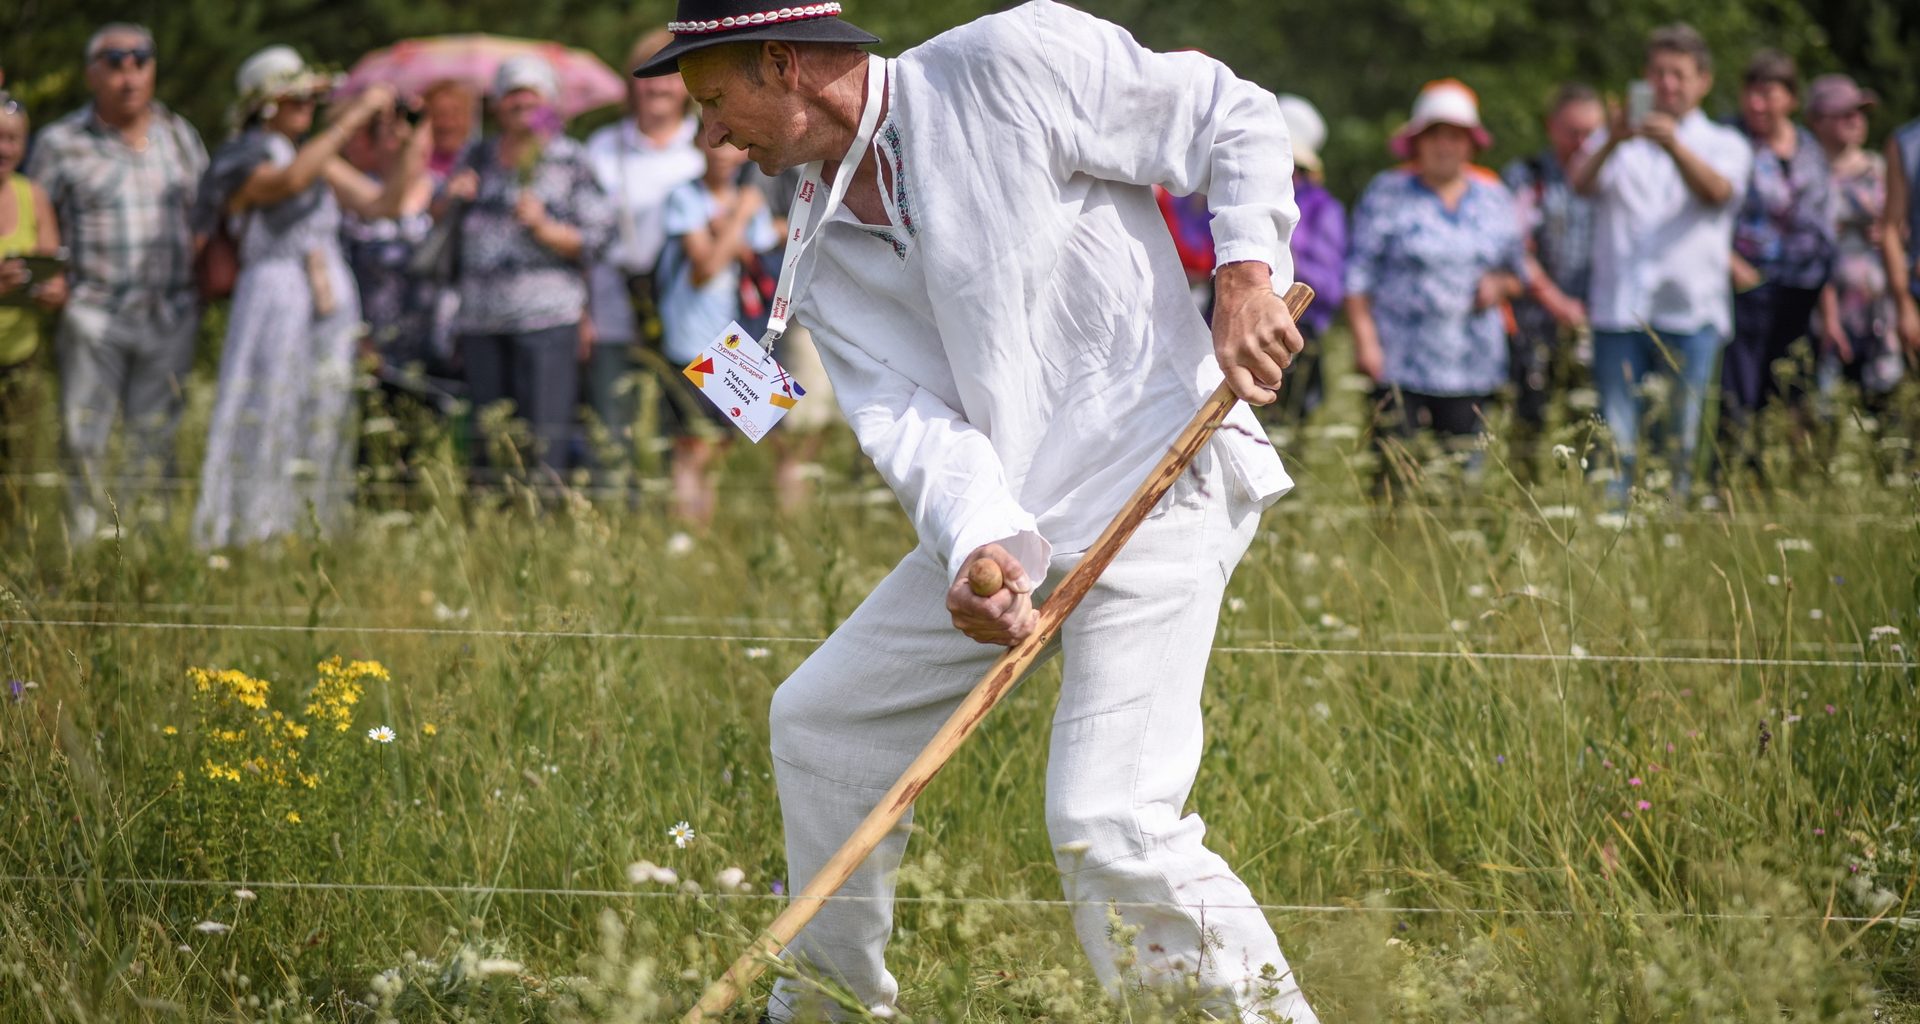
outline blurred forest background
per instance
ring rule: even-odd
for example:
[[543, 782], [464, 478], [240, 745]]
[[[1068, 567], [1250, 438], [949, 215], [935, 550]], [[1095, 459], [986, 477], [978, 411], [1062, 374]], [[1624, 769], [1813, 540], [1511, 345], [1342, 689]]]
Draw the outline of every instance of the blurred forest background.
[[[1350, 197], [1387, 159], [1383, 140], [1403, 118], [1421, 82], [1456, 75], [1477, 89], [1498, 146], [1483, 161], [1494, 165], [1540, 144], [1539, 110], [1558, 82], [1575, 78], [1617, 94], [1641, 66], [1641, 38], [1653, 26], [1683, 18], [1698, 27], [1714, 46], [1719, 73], [1709, 113], [1731, 115], [1741, 67], [1755, 49], [1772, 45], [1797, 57], [1805, 74], [1848, 71], [1883, 98], [1872, 125], [1876, 146], [1890, 127], [1920, 113], [1920, 4], [1910, 0], [1343, 0], [1217, 0], [1204, 4], [1151, 0], [1083, 0], [1080, 6], [1130, 27], [1142, 42], [1157, 49], [1199, 48], [1271, 89], [1301, 93], [1319, 105], [1329, 121], [1328, 177], [1336, 191]], [[192, 118], [212, 143], [223, 137], [233, 71], [248, 54], [270, 43], [291, 43], [312, 61], [344, 68], [365, 52], [410, 36], [474, 30], [552, 39], [591, 49], [617, 66], [635, 37], [672, 16], [671, 0], [644, 0], [632, 4], [563, 0], [535, 4], [519, 0], [0, 0], [0, 63], [14, 92], [42, 124], [85, 100], [80, 53], [91, 29], [109, 20], [135, 20], [151, 26], [161, 52], [160, 97]], [[884, 37], [887, 55], [1008, 3], [991, 0], [849, 0], [848, 18]], [[577, 132], [618, 113], [607, 109], [571, 126]]]

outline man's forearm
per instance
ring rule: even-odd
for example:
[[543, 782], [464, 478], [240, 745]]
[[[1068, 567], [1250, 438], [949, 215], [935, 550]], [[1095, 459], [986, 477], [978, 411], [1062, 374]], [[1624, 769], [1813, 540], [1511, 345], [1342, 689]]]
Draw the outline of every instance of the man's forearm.
[[1697, 154], [1676, 140], [1668, 145], [1667, 149], [1689, 190], [1702, 202], [1712, 206], [1722, 206], [1733, 198], [1733, 186]]

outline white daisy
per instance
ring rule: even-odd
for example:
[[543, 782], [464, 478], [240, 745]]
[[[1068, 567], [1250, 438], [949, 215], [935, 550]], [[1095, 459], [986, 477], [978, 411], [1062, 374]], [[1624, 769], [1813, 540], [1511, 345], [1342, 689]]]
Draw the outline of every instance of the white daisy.
[[394, 731], [389, 727], [382, 725], [369, 730], [367, 734], [370, 741], [384, 744], [393, 742], [395, 735]]
[[695, 831], [689, 822], [683, 820], [668, 829], [667, 833], [678, 848], [687, 848], [696, 838]]

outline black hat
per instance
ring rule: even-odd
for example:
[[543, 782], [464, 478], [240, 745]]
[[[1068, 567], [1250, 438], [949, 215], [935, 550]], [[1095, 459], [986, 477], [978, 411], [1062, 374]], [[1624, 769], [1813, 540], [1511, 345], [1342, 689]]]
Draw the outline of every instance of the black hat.
[[779, 7], [769, 6], [777, 0], [679, 0], [676, 19], [666, 25], [674, 40], [632, 73], [636, 77], [653, 77], [677, 72], [679, 58], [693, 51], [724, 43], [769, 40], [867, 45], [879, 42], [879, 38], [840, 19], [841, 3], [827, 2]]

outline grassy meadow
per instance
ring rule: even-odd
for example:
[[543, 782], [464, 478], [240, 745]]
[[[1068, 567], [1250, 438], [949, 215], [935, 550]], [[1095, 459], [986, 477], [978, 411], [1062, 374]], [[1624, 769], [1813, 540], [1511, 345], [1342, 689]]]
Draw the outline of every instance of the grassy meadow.
[[[0, 1021], [648, 1021], [673, 1019], [777, 909], [785, 877], [764, 720], [771, 691], [914, 543], [902, 513], [844, 436], [832, 438], [816, 502], [793, 516], [773, 512], [770, 451], [737, 447], [726, 462], [722, 516], [709, 533], [676, 537], [650, 488], [640, 503], [466, 491], [442, 443], [402, 478], [380, 468], [346, 533], [209, 556], [188, 543], [185, 499], [109, 541], [71, 552], [44, 477], [18, 476], [0, 597]], [[1414, 480], [1391, 505], [1373, 504], [1356, 393], [1336, 374], [1335, 401], [1304, 429], [1277, 434], [1300, 486], [1272, 510], [1230, 589], [1210, 678], [1209, 745], [1193, 804], [1261, 900], [1322, 1019], [1332, 1022], [1920, 1021], [1920, 686], [1911, 645], [1920, 637], [1920, 522], [1900, 454], [1847, 415], [1818, 456], [1777, 447], [1775, 491], [1734, 488], [1718, 510], [1677, 510], [1655, 495], [1613, 511], [1580, 475], [1594, 428], [1572, 414], [1543, 442], [1528, 487], [1496, 439], [1477, 479], [1459, 480], [1459, 460], [1415, 451], [1397, 459]], [[1071, 934], [1043, 825], [1042, 784], [1056, 668], [1026, 683], [933, 785], [919, 807], [891, 957], [910, 1019], [954, 1023], [1185, 1020], [1144, 993], [1103, 1001]], [[193, 466], [211, 387], [201, 380], [182, 443]]]

